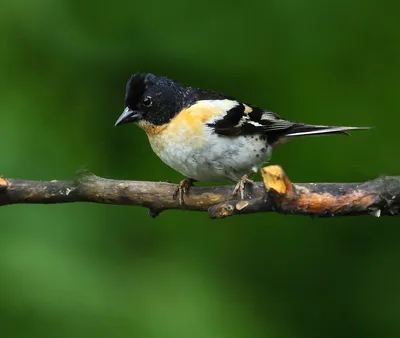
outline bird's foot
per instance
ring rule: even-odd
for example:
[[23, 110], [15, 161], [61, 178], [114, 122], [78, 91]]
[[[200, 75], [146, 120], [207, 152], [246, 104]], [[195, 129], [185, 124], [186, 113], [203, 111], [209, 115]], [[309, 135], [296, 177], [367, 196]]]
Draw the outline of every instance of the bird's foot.
[[179, 199], [180, 206], [184, 204], [184, 196], [188, 196], [188, 192], [189, 188], [193, 186], [193, 182], [195, 182], [195, 180], [188, 178], [186, 178], [180, 182], [178, 187], [174, 193], [173, 195], [173, 199]]
[[249, 179], [248, 175], [243, 175], [235, 187], [233, 191], [232, 197], [237, 197], [235, 196], [239, 195], [241, 199], [244, 199], [245, 185], [248, 184], [253, 184], [254, 182], [253, 180]]

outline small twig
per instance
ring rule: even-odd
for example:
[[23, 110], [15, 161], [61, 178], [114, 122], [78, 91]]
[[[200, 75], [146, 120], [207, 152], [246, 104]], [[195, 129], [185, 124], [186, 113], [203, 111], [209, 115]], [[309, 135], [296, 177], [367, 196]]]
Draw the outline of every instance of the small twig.
[[209, 215], [213, 218], [217, 218], [240, 214], [275, 211], [281, 213], [285, 213], [318, 216], [332, 216], [372, 214], [376, 216], [385, 215], [400, 215], [400, 177], [383, 177], [375, 180], [362, 183], [314, 183], [292, 184], [281, 168], [276, 166], [271, 166], [262, 169], [263, 180], [264, 184], [258, 183], [249, 187], [246, 192], [245, 200], [230, 200], [234, 186], [204, 187], [191, 187], [183, 205], [177, 200], [172, 197], [177, 188], [176, 184], [160, 182], [148, 182], [113, 180], [90, 175], [82, 176], [73, 181], [31, 181], [0, 178], [0, 205], [6, 205], [24, 203], [36, 203], [47, 204], [58, 203], [87, 202], [122, 205], [131, 205], [147, 207], [151, 216], [155, 217], [161, 212], [168, 209], [179, 209], [199, 211], [209, 211]]

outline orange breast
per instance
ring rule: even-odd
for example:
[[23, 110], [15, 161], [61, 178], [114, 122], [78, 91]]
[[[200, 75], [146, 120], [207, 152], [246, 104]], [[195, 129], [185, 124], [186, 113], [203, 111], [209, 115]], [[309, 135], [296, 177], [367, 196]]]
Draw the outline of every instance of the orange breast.
[[[147, 134], [151, 144], [157, 148], [158, 150], [164, 147], [163, 144], [172, 142], [179, 143], [193, 147], [198, 147], [203, 145], [206, 140], [205, 137], [205, 126], [206, 122], [213, 118], [225, 115], [227, 111], [234, 107], [237, 103], [236, 101], [228, 100], [203, 100], [205, 101], [200, 101], [190, 107], [183, 110], [178, 114], [168, 123], [160, 126], [156, 126], [150, 123], [142, 121], [138, 124]], [[156, 149], [152, 149], [157, 153]]]

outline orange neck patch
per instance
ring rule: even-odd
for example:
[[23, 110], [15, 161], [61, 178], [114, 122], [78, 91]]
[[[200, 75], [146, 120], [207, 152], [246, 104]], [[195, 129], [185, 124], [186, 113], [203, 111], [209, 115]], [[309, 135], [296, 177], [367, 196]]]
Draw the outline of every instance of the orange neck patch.
[[148, 136], [152, 136], [156, 135], [160, 133], [168, 126], [167, 124], [161, 125], [155, 125], [146, 121], [140, 121], [138, 124], [140, 128], [141, 128], [145, 131]]

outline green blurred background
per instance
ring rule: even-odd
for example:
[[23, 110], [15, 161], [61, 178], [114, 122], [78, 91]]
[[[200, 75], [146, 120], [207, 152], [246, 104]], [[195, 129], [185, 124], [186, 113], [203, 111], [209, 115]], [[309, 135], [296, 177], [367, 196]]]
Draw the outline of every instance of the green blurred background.
[[[160, 161], [152, 152], [144, 133], [135, 126], [112, 127], [123, 108], [125, 84], [132, 73], [142, 71], [170, 77], [189, 85], [213, 89], [277, 112], [287, 118], [311, 123], [376, 126], [371, 132], [354, 133], [351, 138], [337, 136], [299, 139], [284, 145], [275, 152], [271, 162], [281, 164], [293, 181], [362, 181], [386, 174], [400, 174], [398, 143], [400, 72], [400, 3], [386, 0], [320, 1], [312, 0], [262, 1], [235, 3], [216, 1], [144, 1], [10, 0], [0, 2], [0, 42], [1, 174], [7, 177], [43, 180], [72, 178], [78, 169], [86, 169], [98, 175], [111, 178], [178, 182], [182, 177]], [[0, 208], [0, 325], [2, 337], [100, 337], [176, 338], [185, 337], [229, 338], [256, 337], [400, 337], [400, 228], [398, 219], [365, 217], [320, 219], [272, 214], [252, 215], [213, 221], [205, 213], [168, 211], [151, 220], [145, 208], [86, 204], [18, 205]]]

